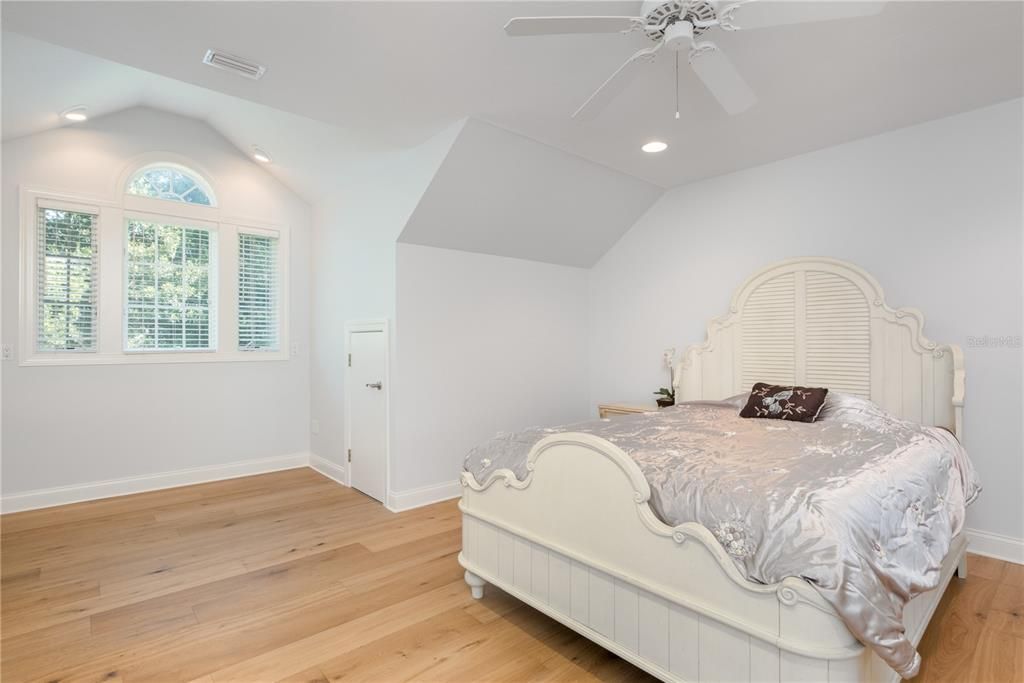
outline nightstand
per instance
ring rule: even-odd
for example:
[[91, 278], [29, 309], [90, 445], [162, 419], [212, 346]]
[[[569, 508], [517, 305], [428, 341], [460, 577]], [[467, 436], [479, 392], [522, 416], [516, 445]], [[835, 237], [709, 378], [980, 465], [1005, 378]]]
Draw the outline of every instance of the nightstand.
[[621, 415], [625, 415], [656, 411], [658, 409], [656, 404], [624, 403], [604, 403], [598, 405], [599, 417], [603, 419]]

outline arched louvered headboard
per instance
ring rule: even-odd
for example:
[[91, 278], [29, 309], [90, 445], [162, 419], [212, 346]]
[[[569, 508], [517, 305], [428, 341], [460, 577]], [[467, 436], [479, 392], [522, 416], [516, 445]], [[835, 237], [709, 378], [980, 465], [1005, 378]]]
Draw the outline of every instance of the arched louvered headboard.
[[897, 416], [924, 424], [948, 428], [961, 437], [964, 390], [963, 355], [958, 345], [939, 345], [923, 337], [923, 315], [915, 309], [893, 309], [886, 305], [880, 285], [868, 273], [851, 264], [830, 258], [797, 258], [774, 264], [754, 274], [734, 294], [728, 315], [711, 321], [705, 343], [687, 348], [676, 367], [677, 400], [718, 399], [748, 390], [757, 381], [820, 387], [866, 397]]

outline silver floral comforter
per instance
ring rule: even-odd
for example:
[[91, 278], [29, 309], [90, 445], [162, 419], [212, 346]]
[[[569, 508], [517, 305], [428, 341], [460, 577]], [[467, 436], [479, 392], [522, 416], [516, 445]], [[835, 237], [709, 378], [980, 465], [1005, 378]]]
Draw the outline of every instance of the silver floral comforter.
[[635, 460], [650, 484], [654, 512], [669, 526], [696, 521], [711, 530], [744, 574], [753, 581], [771, 584], [792, 576], [805, 578], [831, 603], [853, 633], [906, 679], [915, 676], [921, 659], [904, 635], [902, 612], [908, 599], [937, 585], [944, 556], [964, 523], [965, 509], [980, 490], [974, 470], [963, 449], [951, 433], [895, 418], [865, 399], [831, 393], [816, 423], [740, 418], [737, 413], [746, 400], [746, 394], [720, 402], [691, 402], [658, 412], [501, 435], [473, 449], [463, 467], [482, 483], [496, 469], [509, 468], [521, 479], [526, 476], [526, 458], [534, 443], [554, 432], [581, 432], [596, 435], [620, 447]]

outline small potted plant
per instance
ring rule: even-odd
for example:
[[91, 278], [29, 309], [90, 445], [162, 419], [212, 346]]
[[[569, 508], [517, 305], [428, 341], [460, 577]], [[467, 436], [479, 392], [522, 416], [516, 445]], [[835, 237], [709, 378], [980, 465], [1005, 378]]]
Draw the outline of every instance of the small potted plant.
[[663, 355], [664, 365], [668, 368], [670, 380], [669, 387], [663, 387], [658, 389], [654, 394], [659, 397], [656, 401], [658, 406], [662, 408], [672, 406], [675, 402], [674, 379], [674, 368], [676, 353], [676, 348], [670, 348], [665, 350]]

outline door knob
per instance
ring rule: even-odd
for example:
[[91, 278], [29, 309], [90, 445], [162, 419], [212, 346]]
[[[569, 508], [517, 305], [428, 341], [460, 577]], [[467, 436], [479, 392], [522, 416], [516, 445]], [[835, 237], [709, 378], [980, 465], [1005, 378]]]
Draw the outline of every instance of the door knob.
[[365, 385], [367, 388], [371, 388], [379, 390], [382, 390], [382, 382], [378, 381], [379, 382], [372, 383], [368, 383]]

